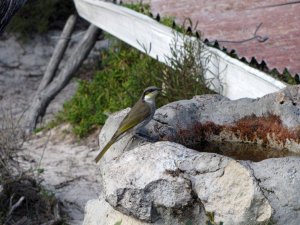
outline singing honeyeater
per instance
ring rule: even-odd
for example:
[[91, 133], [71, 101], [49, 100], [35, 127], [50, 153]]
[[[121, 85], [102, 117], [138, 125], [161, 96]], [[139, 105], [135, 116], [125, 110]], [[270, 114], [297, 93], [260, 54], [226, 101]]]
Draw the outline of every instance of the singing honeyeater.
[[113, 143], [115, 143], [121, 136], [123, 134], [126, 132], [134, 129], [136, 131], [141, 128], [145, 126], [153, 117], [156, 108], [155, 103], [155, 99], [161, 89], [157, 87], [153, 86], [152, 86], [145, 89], [142, 95], [122, 121], [119, 126], [117, 130], [112, 137], [110, 141], [106, 144], [102, 150], [95, 159], [97, 163], [103, 156]]

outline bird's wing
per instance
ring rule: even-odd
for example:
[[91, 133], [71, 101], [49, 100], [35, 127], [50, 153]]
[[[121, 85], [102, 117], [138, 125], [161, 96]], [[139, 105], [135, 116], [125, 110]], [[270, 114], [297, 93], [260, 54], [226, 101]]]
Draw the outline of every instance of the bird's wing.
[[[99, 153], [95, 159], [96, 163], [99, 161], [110, 147], [122, 134], [131, 129], [137, 125], [142, 122], [151, 115], [151, 110], [149, 110], [149, 106], [144, 103], [145, 105], [138, 107], [136, 103], [125, 117], [120, 124], [120, 126], [111, 139], [104, 147], [100, 153]], [[135, 119], [133, 120], [132, 121], [132, 116], [134, 115]]]
[[[145, 102], [143, 106], [134, 105], [130, 111], [122, 121], [120, 124], [119, 128], [113, 137], [116, 138], [117, 138], [125, 132], [133, 128], [142, 122], [151, 115], [151, 110], [149, 110], [149, 107]], [[132, 119], [133, 117], [134, 119], [134, 120]]]

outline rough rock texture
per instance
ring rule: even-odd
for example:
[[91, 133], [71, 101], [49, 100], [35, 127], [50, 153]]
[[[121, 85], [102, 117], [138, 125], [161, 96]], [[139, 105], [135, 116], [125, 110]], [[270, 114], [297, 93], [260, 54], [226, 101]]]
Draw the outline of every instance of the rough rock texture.
[[[270, 220], [278, 225], [295, 225], [299, 223], [299, 213], [300, 203], [298, 197], [300, 193], [299, 173], [300, 167], [300, 157], [291, 157], [266, 160], [254, 163], [249, 161], [237, 161], [227, 157], [211, 153], [202, 153], [187, 148], [179, 144], [166, 141], [151, 143], [127, 135], [112, 146], [100, 162], [101, 184], [103, 191], [99, 201], [95, 200], [90, 202], [87, 207], [84, 225], [91, 224], [113, 224], [121, 219], [125, 221], [130, 217], [128, 224], [147, 224], [151, 221], [155, 224], [182, 224], [190, 218], [194, 224], [206, 223], [205, 212], [215, 212], [215, 222], [223, 221], [225, 225], [237, 225], [266, 224]], [[243, 99], [232, 101], [218, 95], [208, 95], [171, 103], [157, 110], [153, 120], [145, 127], [151, 137], [162, 140], [166, 137], [178, 141], [178, 127], [188, 130], [192, 128], [195, 122], [205, 123], [210, 122], [221, 125], [231, 124], [244, 117], [254, 114], [258, 116], [278, 115], [282, 122], [284, 127], [291, 130], [299, 126], [299, 85], [280, 92], [266, 96], [260, 99]], [[100, 134], [100, 148], [108, 141], [129, 109], [127, 109], [110, 116]], [[99, 211], [107, 212], [108, 216], [99, 218]]]
[[[157, 110], [154, 118], [147, 127], [149, 135], [154, 139], [169, 140], [180, 142], [181, 135], [180, 131], [194, 129], [195, 124], [199, 124], [212, 123], [218, 126], [226, 126], [231, 125], [244, 118], [253, 116], [260, 117], [267, 117], [271, 115], [278, 116], [281, 121], [283, 130], [285, 128], [291, 132], [300, 129], [300, 86], [292, 86], [280, 92], [267, 95], [261, 98], [255, 99], [250, 99], [246, 98], [232, 101], [225, 97], [218, 95], [212, 95], [196, 96], [190, 100], [182, 100], [177, 102], [173, 102], [164, 106]], [[277, 134], [270, 133], [268, 137], [268, 143], [271, 147], [282, 148], [286, 148], [291, 151], [300, 153], [300, 149], [299, 140], [277, 140]], [[230, 135], [225, 132], [220, 134], [221, 139], [230, 140], [239, 139]], [[283, 132], [278, 130], [280, 139]], [[254, 140], [258, 142], [261, 140]], [[213, 132], [213, 130], [208, 132]]]
[[176, 125], [184, 126], [188, 127], [196, 121], [203, 123], [206, 122], [213, 122], [220, 125], [232, 123], [244, 117], [253, 115], [260, 116], [265, 116], [272, 114], [280, 116], [283, 124], [289, 128], [294, 128], [300, 126], [300, 85], [289, 87], [282, 91], [275, 93], [269, 94], [261, 98], [255, 99], [244, 98], [242, 99], [232, 101], [225, 97], [218, 95], [210, 95], [196, 96], [190, 100], [183, 100], [171, 103], [160, 108], [155, 115], [155, 119], [173, 126]]
[[259, 189], [255, 180], [251, 175], [251, 173], [236, 161], [220, 155], [207, 153], [199, 153], [195, 151], [178, 144], [169, 142], [158, 142], [144, 145], [127, 152], [120, 157], [106, 164], [105, 170], [101, 170], [102, 174], [104, 192], [107, 200], [114, 208], [128, 215], [150, 222], [154, 222], [157, 220], [163, 220], [167, 224], [181, 224], [185, 221], [192, 220], [193, 224], [200, 224], [204, 222], [202, 204], [207, 212], [215, 212], [215, 221], [222, 221], [226, 224], [258, 224], [258, 222], [267, 222], [271, 215], [271, 208], [267, 200]]
[[272, 219], [275, 224], [282, 225], [288, 224], [289, 225], [299, 225], [300, 217], [300, 200], [299, 196], [300, 192], [300, 158], [296, 157], [290, 157], [288, 158], [272, 159], [268, 159], [258, 163], [253, 163], [247, 162], [248, 166], [252, 169], [254, 175], [258, 183], [264, 194], [269, 201], [271, 205], [274, 209], [274, 213]]
[[[86, 213], [84, 218], [83, 225], [113, 225], [117, 223], [118, 222], [122, 221], [122, 223], [120, 224], [129, 225], [153, 225], [153, 223], [149, 223], [142, 221], [136, 219], [132, 217], [124, 215], [124, 214], [115, 210], [102, 198], [99, 199], [89, 200], [85, 208]], [[165, 224], [161, 224], [155, 223], [158, 225], [163, 225]]]

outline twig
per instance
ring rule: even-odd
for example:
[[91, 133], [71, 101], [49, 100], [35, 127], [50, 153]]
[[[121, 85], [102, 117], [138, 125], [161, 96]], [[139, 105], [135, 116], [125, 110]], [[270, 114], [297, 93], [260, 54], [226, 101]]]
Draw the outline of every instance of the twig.
[[69, 184], [73, 182], [81, 179], [85, 177], [82, 176], [78, 176], [78, 177], [73, 178], [69, 180], [67, 180], [59, 184], [55, 185], [54, 186], [55, 189], [60, 189], [64, 187], [69, 185]]
[[59, 205], [56, 201], [56, 203], [53, 210], [54, 218], [54, 219], [40, 225], [57, 225], [62, 223], [62, 219], [60, 215]]
[[253, 37], [247, 39], [236, 41], [220, 40], [218, 40], [210, 41], [209, 44], [213, 44], [216, 41], [223, 43], [241, 43], [248, 42], [252, 40], [257, 40], [259, 42], [264, 42], [268, 40], [269, 38], [270, 37], [266, 36], [263, 37], [259, 35], [257, 35], [258, 30], [259, 30], [263, 23], [260, 23], [256, 28], [254, 33], [253, 36]]
[[13, 212], [21, 205], [25, 198], [23, 195], [15, 204], [12, 204], [13, 200], [15, 194], [13, 194], [10, 199], [10, 201], [9, 210], [7, 214], [7, 218], [4, 224], [6, 224], [10, 219]]
[[28, 224], [28, 218], [25, 216], [23, 217], [18, 221], [15, 223], [13, 224], [16, 225], [23, 225]]
[[256, 9], [269, 8], [281, 6], [284, 6], [294, 4], [300, 3], [300, 1], [299, 0], [297, 1], [290, 2], [277, 4], [271, 5], [269, 5], [258, 7], [251, 9], [252, 10]]
[[44, 156], [44, 155], [46, 148], [48, 145], [51, 135], [51, 131], [50, 129], [49, 134], [43, 148], [41, 158], [40, 156], [39, 162], [37, 168], [38, 169], [40, 169], [41, 163]]

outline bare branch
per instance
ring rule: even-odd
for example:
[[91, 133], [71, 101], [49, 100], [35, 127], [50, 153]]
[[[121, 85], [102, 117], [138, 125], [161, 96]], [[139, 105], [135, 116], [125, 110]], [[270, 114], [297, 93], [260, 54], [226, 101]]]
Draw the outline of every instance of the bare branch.
[[5, 223], [6, 223], [10, 220], [11, 216], [16, 209], [21, 205], [25, 198], [24, 196], [20, 197], [20, 198], [16, 203], [12, 205], [13, 200], [14, 196], [14, 194], [13, 194], [10, 199], [10, 201], [9, 210], [7, 214], [7, 218]]
[[101, 32], [99, 28], [93, 25], [90, 25], [85, 35], [76, 48], [68, 60], [66, 65], [60, 73], [45, 89], [40, 92], [36, 94], [32, 102], [32, 104], [26, 115], [25, 120], [25, 126], [27, 132], [31, 132], [36, 126], [37, 121], [39, 116], [43, 115], [43, 114], [51, 100], [63, 89], [73, 76], [89, 53], [93, 47], [97, 39]]
[[47, 67], [46, 71], [40, 84], [37, 92], [41, 92], [51, 81], [55, 75], [57, 69], [62, 59], [66, 49], [70, 40], [70, 37], [73, 32], [76, 23], [77, 17], [76, 15], [71, 15], [68, 19], [64, 28], [62, 32], [59, 40], [55, 48], [52, 56]]

